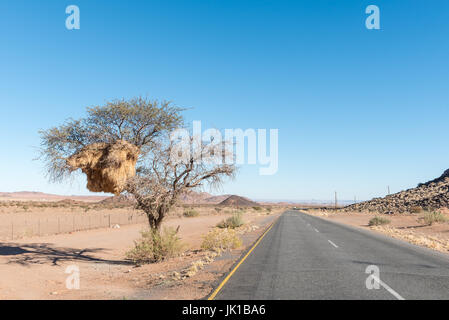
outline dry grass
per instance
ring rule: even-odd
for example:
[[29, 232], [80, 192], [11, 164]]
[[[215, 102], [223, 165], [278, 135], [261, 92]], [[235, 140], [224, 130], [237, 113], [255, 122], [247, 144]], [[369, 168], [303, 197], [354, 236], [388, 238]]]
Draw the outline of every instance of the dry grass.
[[376, 226], [389, 224], [391, 221], [389, 219], [382, 217], [376, 216], [369, 221], [368, 225], [371, 226]]
[[199, 212], [198, 211], [193, 209], [189, 209], [189, 210], [184, 211], [183, 216], [186, 217], [190, 218], [199, 216]]
[[242, 216], [242, 212], [237, 212], [233, 214], [233, 216], [223, 221], [218, 224], [217, 225], [218, 228], [229, 228], [234, 229], [239, 227], [243, 225], [244, 223]]
[[447, 222], [447, 219], [445, 215], [444, 215], [440, 212], [425, 212], [419, 219], [419, 220], [424, 222], [425, 224], [430, 226], [434, 223], [440, 223]]
[[383, 233], [384, 233], [392, 237], [404, 240], [413, 244], [429, 248], [443, 252], [449, 252], [449, 240], [440, 238], [433, 236], [429, 235], [419, 234], [412, 230], [404, 230], [391, 227], [387, 226], [375, 226], [370, 228]]
[[128, 179], [136, 175], [136, 171], [135, 166], [140, 152], [139, 148], [123, 140], [120, 140], [113, 144], [97, 143], [87, 146], [77, 153], [68, 158], [66, 162], [69, 167], [73, 170], [80, 169], [87, 175], [87, 188], [93, 192], [99, 192], [112, 193], [117, 195], [122, 192]]
[[177, 234], [177, 230], [173, 228], [165, 228], [163, 231], [153, 230], [142, 232], [142, 238], [135, 242], [135, 247], [131, 250], [127, 252], [127, 258], [137, 265], [162, 261], [166, 259], [172, 258], [180, 255], [184, 246], [181, 242]]
[[236, 231], [231, 229], [218, 229], [216, 228], [208, 233], [204, 238], [202, 243], [201, 248], [205, 250], [223, 250], [234, 249], [239, 248], [242, 244], [242, 242], [238, 235]]

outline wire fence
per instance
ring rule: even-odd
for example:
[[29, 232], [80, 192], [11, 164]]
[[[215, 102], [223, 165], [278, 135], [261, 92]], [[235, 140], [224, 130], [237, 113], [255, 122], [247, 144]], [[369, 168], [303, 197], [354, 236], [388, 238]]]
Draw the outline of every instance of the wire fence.
[[146, 216], [142, 213], [132, 212], [123, 213], [123, 212], [105, 214], [99, 213], [67, 214], [50, 217], [40, 217], [31, 215], [24, 217], [16, 217], [8, 219], [4, 219], [0, 220], [0, 240], [16, 240], [20, 238], [61, 234], [93, 229], [108, 228], [112, 228], [124, 225], [138, 224], [147, 222]]

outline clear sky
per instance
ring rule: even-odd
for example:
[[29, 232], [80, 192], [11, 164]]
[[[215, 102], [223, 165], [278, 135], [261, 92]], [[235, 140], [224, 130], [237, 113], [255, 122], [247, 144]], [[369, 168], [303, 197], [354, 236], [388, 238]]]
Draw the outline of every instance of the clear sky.
[[[88, 194], [82, 178], [69, 183], [53, 185], [46, 182], [41, 162], [34, 160], [39, 142], [38, 130], [62, 123], [66, 118], [84, 116], [86, 106], [98, 105], [110, 99], [145, 95], [152, 98], [167, 99], [180, 106], [192, 108], [185, 113], [188, 121], [201, 120], [206, 127], [279, 129], [279, 169], [277, 175], [260, 177], [257, 166], [242, 166], [236, 180], [224, 185], [222, 192], [239, 194], [257, 199], [332, 199], [335, 190], [344, 199], [365, 199], [384, 195], [389, 184], [393, 193], [438, 176], [449, 167], [449, 0], [369, 0], [251, 1], [247, 0], [113, 1], [83, 0], [59, 1], [1, 0], [0, 5], [0, 191], [30, 190], [66, 194]], [[65, 26], [65, 8], [72, 4], [79, 6], [81, 13], [81, 29], [68, 31]], [[367, 30], [365, 8], [372, 3], [380, 8], [381, 30]]]

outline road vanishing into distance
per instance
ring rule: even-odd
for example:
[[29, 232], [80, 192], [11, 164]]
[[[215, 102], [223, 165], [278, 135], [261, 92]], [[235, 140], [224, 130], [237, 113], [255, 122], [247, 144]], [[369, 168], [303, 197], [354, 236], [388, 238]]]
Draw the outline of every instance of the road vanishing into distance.
[[216, 299], [275, 300], [280, 299], [293, 300], [304, 299], [308, 300], [363, 299], [375, 300], [380, 299], [449, 299], [449, 255], [444, 254], [419, 247], [369, 231], [332, 222], [296, 211], [287, 211], [282, 215], [230, 277], [226, 278], [212, 296]]

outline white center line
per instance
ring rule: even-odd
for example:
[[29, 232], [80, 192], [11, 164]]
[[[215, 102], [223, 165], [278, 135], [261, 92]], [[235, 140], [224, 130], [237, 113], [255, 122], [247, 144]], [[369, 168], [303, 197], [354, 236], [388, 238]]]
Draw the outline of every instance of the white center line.
[[338, 248], [338, 247], [335, 243], [330, 240], [327, 241], [336, 248]]
[[377, 277], [375, 275], [371, 275], [372, 279], [373, 279], [379, 283], [382, 286], [395, 297], [399, 300], [405, 300], [405, 299], [390, 287], [385, 283]]
[[318, 234], [319, 232], [315, 227], [314, 229]]

